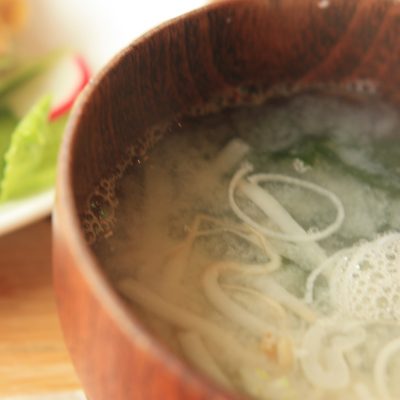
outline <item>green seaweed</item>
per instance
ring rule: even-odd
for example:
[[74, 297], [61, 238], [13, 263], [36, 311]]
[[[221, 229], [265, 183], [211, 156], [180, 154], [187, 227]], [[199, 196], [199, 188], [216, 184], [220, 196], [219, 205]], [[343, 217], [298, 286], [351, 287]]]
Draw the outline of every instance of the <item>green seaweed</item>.
[[[358, 165], [351, 164], [343, 159], [340, 155], [336, 144], [329, 135], [325, 134], [319, 135], [310, 135], [303, 137], [286, 147], [275, 151], [271, 151], [260, 153], [259, 157], [267, 157], [269, 160], [276, 161], [300, 159], [306, 165], [312, 167], [322, 163], [328, 163], [334, 168], [340, 169], [345, 174], [350, 175], [374, 188], [385, 190], [394, 195], [400, 194], [400, 176], [394, 172], [383, 161], [385, 158], [375, 160], [376, 166], [375, 171], [368, 170]], [[399, 159], [400, 153], [399, 149], [392, 146], [391, 151], [397, 153], [391, 156]], [[377, 148], [375, 151], [388, 155], [388, 148], [382, 149]]]

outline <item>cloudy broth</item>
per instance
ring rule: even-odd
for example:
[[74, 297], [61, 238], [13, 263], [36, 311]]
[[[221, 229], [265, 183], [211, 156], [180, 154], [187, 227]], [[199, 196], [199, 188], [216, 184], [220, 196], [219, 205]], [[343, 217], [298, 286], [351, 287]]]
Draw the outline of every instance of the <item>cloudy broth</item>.
[[[98, 228], [93, 248], [116, 288], [146, 324], [166, 345], [189, 363], [222, 386], [257, 399], [350, 399], [363, 400], [400, 398], [400, 174], [400, 120], [397, 111], [374, 96], [348, 93], [339, 95], [310, 91], [291, 95], [279, 96], [260, 102], [180, 118], [147, 154], [133, 157], [120, 178], [114, 180], [116, 197], [111, 205], [112, 223], [107, 229]], [[107, 220], [111, 210], [102, 210], [101, 202], [91, 206], [90, 216]]]

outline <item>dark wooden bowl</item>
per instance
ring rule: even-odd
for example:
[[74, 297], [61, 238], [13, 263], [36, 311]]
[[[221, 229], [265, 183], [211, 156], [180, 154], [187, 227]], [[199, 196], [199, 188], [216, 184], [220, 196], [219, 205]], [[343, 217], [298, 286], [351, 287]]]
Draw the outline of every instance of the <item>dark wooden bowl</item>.
[[234, 395], [223, 392], [207, 380], [192, 371], [153, 338], [115, 293], [85, 240], [80, 219], [94, 185], [121, 159], [129, 144], [146, 143], [145, 132], [150, 127], [209, 99], [217, 92], [230, 91], [239, 85], [260, 85], [267, 89], [281, 84], [302, 86], [332, 83], [343, 85], [354, 85], [363, 90], [363, 83], [375, 82], [384, 98], [398, 106], [400, 102], [400, 3], [393, 0], [331, 0], [329, 6], [317, 0], [235, 0], [219, 2], [165, 24], [137, 40], [113, 60], [88, 88], [73, 116], [68, 128], [59, 165], [56, 208], [54, 215], [54, 279], [62, 325], [72, 358], [90, 400], [163, 399], [233, 399]]

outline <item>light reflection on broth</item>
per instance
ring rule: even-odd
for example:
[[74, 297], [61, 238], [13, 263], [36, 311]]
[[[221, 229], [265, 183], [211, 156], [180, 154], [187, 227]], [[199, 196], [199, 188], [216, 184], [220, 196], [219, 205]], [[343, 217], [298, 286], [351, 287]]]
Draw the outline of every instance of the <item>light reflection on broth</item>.
[[[185, 117], [143, 158], [135, 158], [123, 175], [104, 185], [104, 194], [116, 183], [116, 199], [105, 208], [104, 201], [93, 202], [84, 226], [93, 230], [93, 220], [97, 218], [99, 237], [92, 246], [117, 289], [149, 326], [171, 349], [221, 385], [256, 399], [399, 399], [400, 347], [400, 179], [398, 170], [400, 121], [397, 111], [374, 96], [339, 96], [313, 92], [305, 92], [271, 99], [262, 104], [232, 107], [208, 115]], [[111, 220], [112, 229], [101, 230], [102, 221]]]

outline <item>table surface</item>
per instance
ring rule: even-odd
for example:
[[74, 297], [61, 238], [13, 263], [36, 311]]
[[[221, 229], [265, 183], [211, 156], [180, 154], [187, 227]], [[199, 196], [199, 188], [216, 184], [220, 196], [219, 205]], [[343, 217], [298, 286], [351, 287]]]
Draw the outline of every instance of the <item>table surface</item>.
[[30, 394], [41, 394], [59, 392], [67, 392], [79, 389], [79, 383], [65, 347], [57, 315], [51, 276], [51, 220], [47, 218], [27, 227], [0, 238], [0, 398], [6, 398]]

